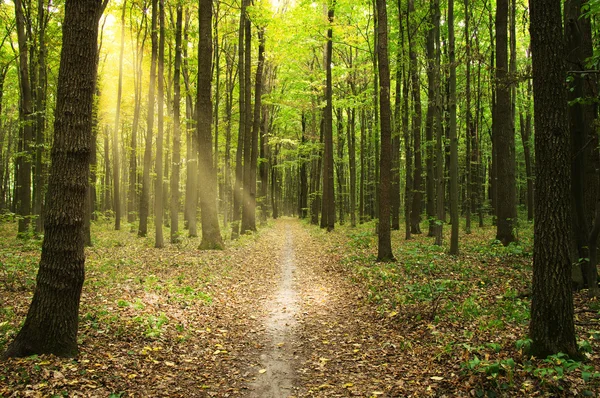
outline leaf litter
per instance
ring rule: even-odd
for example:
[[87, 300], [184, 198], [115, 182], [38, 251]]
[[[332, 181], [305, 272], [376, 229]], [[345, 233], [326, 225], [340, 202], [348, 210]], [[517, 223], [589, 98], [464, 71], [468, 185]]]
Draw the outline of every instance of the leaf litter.
[[[368, 223], [354, 229], [342, 226], [330, 234], [292, 219], [284, 219], [230, 244], [226, 250], [211, 252], [197, 251], [197, 240], [185, 239], [179, 244], [155, 250], [150, 239], [140, 239], [125, 231], [98, 230], [95, 246], [87, 250], [86, 279], [80, 310], [80, 356], [75, 360], [43, 355], [0, 362], [0, 395], [8, 397], [27, 396], [189, 396], [388, 397], [421, 396], [453, 397], [458, 396], [598, 396], [600, 303], [575, 294], [576, 322], [579, 342], [588, 360], [577, 364], [567, 358], [535, 359], [523, 354], [527, 333], [531, 260], [526, 237], [522, 247], [502, 248], [493, 242], [491, 227], [460, 238], [462, 254], [456, 258], [431, 245], [430, 238], [420, 236], [405, 242], [399, 232], [392, 233], [397, 264], [376, 264], [374, 226]], [[0, 274], [0, 349], [4, 350], [24, 318], [32, 295], [40, 244], [17, 242], [7, 226], [0, 228], [0, 259], [4, 272]], [[279, 349], [286, 361], [285, 388], [280, 395], [260, 395], [261, 380], [279, 369], [269, 358]], [[296, 297], [293, 304], [277, 302], [284, 282]], [[292, 258], [294, 270], [286, 283], [285, 253]], [[284, 321], [273, 328], [274, 316]]]

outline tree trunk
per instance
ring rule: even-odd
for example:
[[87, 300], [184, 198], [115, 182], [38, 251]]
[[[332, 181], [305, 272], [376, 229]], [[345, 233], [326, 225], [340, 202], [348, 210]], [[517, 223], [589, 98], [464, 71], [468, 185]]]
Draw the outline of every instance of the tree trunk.
[[165, 31], [164, 26], [165, 22], [164, 13], [164, 0], [159, 0], [159, 28], [158, 69], [157, 117], [157, 127], [156, 152], [155, 169], [156, 173], [154, 205], [155, 227], [155, 248], [164, 248], [163, 225], [164, 206], [163, 203], [163, 176], [164, 172], [163, 167], [164, 124], [164, 51]]
[[473, 166], [473, 154], [475, 150], [473, 147], [475, 132], [472, 120], [471, 105], [471, 54], [470, 21], [470, 15], [469, 0], [464, 0], [465, 25], [464, 30], [466, 53], [465, 67], [466, 69], [466, 85], [465, 89], [466, 105], [465, 123], [466, 135], [465, 172], [466, 170], [466, 189], [465, 212], [466, 223], [465, 230], [467, 234], [471, 234], [471, 214], [474, 201], [472, 164]]
[[537, 188], [535, 199], [535, 229], [531, 315], [529, 334], [532, 340], [531, 353], [539, 358], [562, 352], [575, 358], [579, 357], [575, 338], [573, 300], [571, 289], [571, 258], [570, 253], [572, 225], [570, 216], [571, 212], [571, 155], [567, 103], [567, 92], [564, 85], [565, 72], [563, 36], [560, 3], [550, 0], [530, 0], [531, 22], [530, 28], [533, 59], [533, 75], [535, 127], [535, 151]]
[[140, 219], [138, 231], [138, 236], [143, 237], [147, 235], [150, 200], [150, 194], [151, 178], [150, 174], [152, 153], [152, 138], [154, 126], [155, 102], [155, 93], [156, 73], [158, 53], [157, 20], [158, 20], [158, 0], [152, 0], [152, 12], [151, 33], [152, 49], [148, 98], [147, 121], [143, 167], [142, 190], [140, 200]]
[[421, 219], [422, 185], [422, 175], [421, 136], [422, 115], [421, 100], [420, 92], [421, 92], [418, 62], [413, 37], [417, 29], [416, 24], [410, 24], [410, 15], [414, 13], [414, 0], [409, 0], [408, 4], [409, 10], [407, 16], [408, 37], [410, 62], [411, 92], [413, 103], [412, 129], [413, 137], [414, 163], [412, 186], [413, 193], [411, 207], [411, 233], [416, 234], [421, 234], [420, 223]]
[[496, 205], [497, 223], [497, 231], [496, 238], [505, 246], [516, 240], [514, 230], [516, 226], [516, 205], [515, 154], [514, 131], [511, 124], [511, 112], [510, 82], [508, 76], [508, 39], [507, 41], [508, 0], [498, 0], [496, 12], [496, 110], [494, 114], [495, 135], [493, 144], [496, 148], [497, 162], [494, 166], [497, 176], [497, 201]]
[[255, 91], [254, 112], [252, 130], [252, 140], [250, 166], [250, 187], [249, 191], [250, 207], [248, 210], [248, 228], [252, 231], [256, 231], [256, 190], [257, 180], [256, 176], [258, 159], [259, 143], [259, 135], [261, 127], [262, 94], [263, 88], [263, 75], [265, 59], [265, 29], [261, 27], [258, 31], [259, 44], [258, 55], [258, 60], [255, 83]]
[[20, 95], [19, 118], [21, 123], [19, 145], [19, 155], [17, 159], [16, 204], [17, 215], [19, 216], [18, 229], [18, 234], [21, 235], [28, 233], [30, 223], [31, 207], [31, 161], [33, 152], [31, 147], [33, 138], [33, 122], [35, 117], [33, 113], [33, 107], [32, 90], [30, 85], [29, 64], [27, 51], [26, 22], [23, 7], [22, 0], [14, 0], [15, 6], [17, 35], [19, 47], [19, 69]]
[[334, 14], [335, 0], [328, 11], [328, 15], [329, 27], [327, 33], [327, 41], [325, 55], [326, 83], [325, 93], [326, 105], [324, 109], [324, 139], [323, 184], [321, 228], [327, 228], [328, 231], [333, 231], [335, 223], [335, 205], [333, 148], [333, 129], [332, 76], [331, 65], [333, 44], [332, 43], [333, 31], [332, 26], [334, 19]]
[[444, 157], [443, 138], [444, 134], [442, 122], [442, 111], [443, 109], [441, 87], [441, 70], [440, 72], [441, 58], [440, 25], [440, 20], [441, 16], [440, 11], [439, 0], [433, 0], [433, 9], [436, 52], [436, 56], [434, 73], [435, 89], [435, 113], [434, 117], [436, 125], [436, 182], [436, 212], [437, 216], [436, 225], [436, 234], [435, 245], [442, 246], [443, 224], [445, 216], [444, 203]]
[[381, 142], [380, 171], [379, 217], [378, 238], [378, 250], [377, 261], [395, 261], [391, 244], [390, 221], [390, 204], [392, 157], [391, 134], [390, 75], [388, 53], [387, 20], [386, 0], [376, 0], [378, 21], [377, 29], [378, 41], [377, 53], [378, 59], [380, 90], [380, 114]]
[[113, 173], [114, 195], [113, 195], [115, 214], [115, 230], [120, 230], [121, 213], [120, 196], [120, 182], [119, 153], [118, 142], [120, 122], [120, 114], [122, 94], [123, 72], [124, 43], [125, 35], [125, 14], [127, 1], [125, 0], [122, 5], [121, 24], [121, 39], [119, 61], [119, 71], [115, 117], [112, 141], [113, 169]]
[[244, 199], [243, 184], [244, 169], [243, 164], [245, 143], [246, 125], [247, 118], [246, 114], [250, 108], [246, 106], [245, 84], [246, 86], [245, 47], [246, 8], [250, 0], [241, 0], [240, 20], [238, 34], [238, 55], [239, 87], [239, 122], [238, 137], [236, 155], [235, 180], [234, 185], [232, 228], [232, 239], [236, 239], [240, 232], [240, 224], [242, 217], [242, 208]]
[[217, 176], [213, 164], [211, 122], [212, 124], [212, 106], [211, 93], [212, 71], [211, 65], [212, 59], [212, 0], [199, 0], [199, 32], [198, 55], [198, 85], [196, 101], [197, 105], [197, 131], [199, 151], [199, 174], [201, 187], [200, 194], [200, 199], [202, 227], [202, 239], [199, 249], [222, 249], [223, 245], [218, 218], [217, 203]]
[[348, 118], [347, 135], [349, 159], [350, 183], [350, 212], [351, 226], [356, 227], [356, 150], [355, 121], [355, 109], [348, 109], [347, 114]]
[[[584, 279], [589, 288], [588, 293], [590, 297], [596, 297], [600, 295], [597, 278], [597, 264], [591, 252], [597, 248], [597, 231], [594, 237], [597, 198], [600, 194], [597, 173], [600, 166], [598, 156], [598, 138], [594, 130], [595, 111], [593, 106], [584, 102], [595, 95], [589, 92], [590, 80], [584, 73], [572, 73], [568, 100], [570, 104], [568, 111], [573, 159], [572, 164], [572, 208], [574, 232], [574, 237], [578, 253], [573, 259], [580, 264]], [[589, 18], [580, 15], [584, 0], [568, 0], [564, 5], [565, 25], [565, 39], [569, 50], [566, 59], [570, 69], [578, 71], [586, 71], [586, 60], [593, 55], [591, 26]]]
[[84, 277], [84, 218], [88, 185], [89, 161], [91, 139], [93, 96], [96, 82], [98, 21], [105, 5], [97, 0], [67, 0], [63, 28], [63, 42], [59, 74], [51, 168], [48, 189], [45, 223], [45, 233], [35, 292], [24, 325], [3, 356], [8, 357], [21, 357], [36, 354], [51, 354], [68, 357], [77, 356], [77, 336], [79, 303]]
[[454, 12], [454, 0], [448, 0], [448, 23], [449, 45], [449, 56], [450, 68], [449, 85], [450, 89], [449, 102], [449, 116], [450, 122], [449, 126], [450, 146], [450, 169], [449, 173], [450, 185], [450, 205], [451, 231], [450, 254], [457, 255], [459, 252], [459, 242], [458, 238], [459, 230], [459, 217], [458, 160], [458, 148], [456, 104], [456, 75], [455, 52]]
[[172, 167], [170, 183], [171, 194], [170, 203], [170, 239], [171, 243], [177, 243], [179, 240], [179, 208], [180, 198], [179, 191], [181, 159], [180, 110], [181, 95], [180, 80], [182, 57], [182, 15], [183, 13], [181, 4], [178, 3], [176, 12], [175, 51], [174, 79], [173, 84], [174, 88], [173, 109], [173, 148]]
[[427, 56], [428, 101], [425, 132], [426, 140], [426, 209], [428, 224], [428, 237], [435, 237], [436, 222], [435, 201], [435, 172], [434, 163], [435, 155], [434, 151], [435, 147], [434, 134], [435, 127], [434, 122], [435, 111], [436, 105], [435, 101], [436, 93], [435, 70], [436, 66], [435, 59], [435, 28], [433, 23], [435, 12], [433, 2], [430, 5], [430, 10], [431, 26], [427, 34], [426, 46]]
[[48, 22], [49, 14], [45, 9], [45, 0], [38, 0], [38, 48], [37, 71], [38, 79], [36, 93], [36, 145], [34, 189], [34, 199], [33, 214], [37, 215], [35, 227], [35, 233], [39, 235], [43, 233], [43, 206], [44, 184], [45, 180], [44, 175], [44, 161], [43, 163], [46, 123], [47, 74], [46, 55], [47, 51], [46, 40], [46, 29]]

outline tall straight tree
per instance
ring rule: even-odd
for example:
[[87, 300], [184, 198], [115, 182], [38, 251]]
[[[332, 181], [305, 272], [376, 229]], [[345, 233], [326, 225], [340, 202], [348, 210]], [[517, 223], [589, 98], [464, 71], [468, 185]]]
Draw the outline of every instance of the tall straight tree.
[[202, 234], [201, 249], [221, 249], [223, 245], [218, 218], [217, 205], [217, 175], [213, 165], [212, 142], [212, 104], [211, 93], [212, 71], [211, 65], [212, 59], [212, 0], [199, 0], [199, 32], [198, 55], [198, 79], [196, 103], [198, 144], [199, 150], [199, 173], [201, 189], [200, 196]]
[[36, 146], [33, 200], [33, 214], [36, 215], [35, 231], [38, 236], [43, 232], [43, 217], [42, 210], [45, 179], [44, 149], [46, 138], [46, 113], [47, 91], [47, 50], [46, 29], [50, 18], [49, 5], [45, 0], [38, 0], [38, 13], [37, 17], [38, 25], [38, 33], [37, 85], [35, 95], [36, 128], [35, 135], [35, 142]]
[[600, 210], [598, 201], [600, 190], [597, 171], [600, 166], [598, 155], [598, 137], [594, 127], [596, 109], [587, 99], [594, 98], [595, 85], [586, 73], [586, 60], [593, 55], [591, 20], [581, 12], [584, 0], [567, 0], [565, 4], [564, 12], [565, 20], [565, 39], [569, 50], [567, 54], [567, 62], [569, 69], [579, 71], [571, 74], [570, 90], [568, 91], [569, 111], [569, 125], [571, 133], [573, 158], [572, 167], [572, 181], [574, 225], [574, 234], [577, 250], [574, 260], [579, 259], [585, 282], [589, 286], [588, 296], [600, 296], [597, 279], [597, 242], [600, 231], [600, 219], [595, 216]]
[[496, 4], [496, 19], [495, 23], [496, 35], [496, 109], [494, 115], [494, 134], [493, 145], [495, 146], [497, 163], [494, 167], [497, 177], [496, 194], [497, 200], [496, 204], [497, 226], [496, 239], [500, 241], [503, 245], [507, 245], [515, 240], [514, 228], [516, 227], [517, 215], [516, 209], [515, 148], [514, 131], [512, 126], [511, 117], [512, 112], [511, 108], [510, 83], [508, 76], [508, 20], [509, 0], [498, 0]]
[[140, 218], [138, 234], [141, 238], [147, 235], [150, 200], [150, 194], [151, 178], [150, 174], [152, 153], [152, 140], [154, 125], [155, 103], [155, 87], [158, 52], [158, 36], [157, 32], [158, 8], [158, 0], [152, 0], [151, 35], [152, 48], [149, 87], [148, 92], [147, 126], [146, 130], [145, 147], [143, 161], [143, 166], [142, 189], [140, 200]]
[[333, 1], [328, 10], [328, 15], [329, 27], [327, 33], [327, 40], [325, 52], [325, 59], [326, 81], [325, 95], [326, 103], [323, 114], [324, 124], [324, 150], [323, 173], [323, 188], [322, 203], [321, 228], [325, 228], [329, 231], [334, 230], [335, 220], [334, 166], [333, 157], [333, 114], [332, 91], [332, 72], [331, 68], [333, 44], [333, 28], [335, 0]]
[[160, 248], [164, 247], [163, 226], [163, 212], [164, 208], [163, 201], [163, 156], [164, 134], [164, 67], [165, 33], [165, 21], [164, 0], [159, 0], [159, 28], [158, 69], [157, 122], [156, 159], [155, 167], [156, 173], [154, 206], [155, 226], [155, 247]]
[[243, 161], [242, 216], [240, 231], [241, 234], [251, 230], [250, 221], [250, 204], [251, 200], [250, 196], [251, 186], [251, 162], [253, 141], [252, 134], [252, 120], [253, 116], [252, 107], [252, 92], [251, 75], [252, 59], [251, 55], [252, 41], [251, 20], [247, 17], [245, 18], [244, 33], [244, 89], [243, 94], [245, 98], [244, 103], [246, 108], [245, 113], [243, 152]]
[[436, 222], [435, 201], [435, 181], [434, 162], [435, 158], [434, 149], [434, 134], [435, 126], [434, 122], [436, 102], [435, 101], [436, 90], [435, 83], [435, 38], [434, 15], [435, 17], [434, 3], [430, 2], [429, 6], [430, 22], [430, 28], [428, 29], [426, 42], [427, 64], [428, 95], [425, 133], [426, 141], [426, 209], [428, 224], [428, 237], [435, 237]]
[[450, 205], [451, 231], [450, 254], [458, 255], [459, 249], [458, 241], [459, 227], [459, 215], [458, 162], [458, 148], [456, 102], [456, 75], [455, 52], [454, 10], [454, 0], [448, 0], [448, 22], [449, 56], [450, 67], [449, 82], [449, 126], [450, 148], [450, 168], [449, 172], [450, 186]]
[[250, 182], [249, 191], [250, 207], [248, 211], [248, 228], [253, 231], [256, 231], [256, 192], [257, 178], [256, 178], [259, 148], [259, 135], [261, 127], [262, 94], [263, 86], [263, 77], [265, 58], [265, 28], [261, 27], [258, 31], [259, 44], [258, 53], [258, 63], [256, 72], [255, 87], [255, 92], [254, 111], [252, 129], [252, 140], [250, 166]]
[[113, 198], [114, 202], [115, 218], [115, 230], [120, 230], [121, 212], [120, 189], [119, 145], [118, 141], [120, 121], [123, 78], [123, 68], [125, 29], [125, 16], [127, 1], [125, 0], [122, 5], [121, 22], [121, 38], [119, 60], [119, 72], [117, 92], [117, 99], [115, 115], [115, 120], [112, 139], [113, 141], [113, 174], [114, 194]]
[[241, 0], [240, 19], [238, 33], [238, 66], [239, 88], [239, 114], [238, 135], [236, 155], [235, 178], [234, 184], [233, 199], [232, 230], [232, 238], [236, 239], [240, 231], [241, 214], [243, 198], [243, 161], [244, 143], [246, 128], [246, 114], [249, 110], [246, 104], [245, 88], [246, 84], [245, 51], [245, 41], [246, 9], [250, 0]]
[[378, 22], [377, 27], [378, 44], [377, 51], [379, 75], [381, 146], [380, 164], [379, 207], [378, 252], [377, 257], [378, 261], [395, 261], [391, 245], [391, 230], [390, 226], [391, 206], [390, 200], [391, 190], [392, 161], [391, 126], [390, 81], [390, 71], [389, 66], [386, 0], [376, 0]]
[[171, 191], [170, 212], [170, 239], [171, 243], [176, 243], [179, 239], [179, 204], [180, 200], [179, 187], [181, 160], [180, 112], [181, 92], [181, 86], [180, 81], [182, 58], [182, 16], [183, 12], [181, 3], [178, 3], [176, 7], [175, 56], [173, 83], [174, 88], [173, 107], [173, 147], [172, 168], [170, 184]]
[[414, 0], [408, 0], [407, 25], [410, 63], [409, 70], [411, 81], [413, 108], [412, 127], [414, 155], [414, 164], [412, 184], [411, 216], [411, 233], [416, 234], [421, 234], [420, 223], [421, 219], [422, 197], [422, 167], [421, 144], [421, 129], [422, 121], [420, 77], [419, 68], [417, 60], [417, 53], [415, 48], [414, 37], [417, 32], [417, 23], [411, 23], [411, 15], [415, 13]]
[[18, 234], [23, 234], [27, 232], [30, 224], [31, 204], [31, 163], [33, 132], [33, 123], [34, 119], [32, 91], [30, 81], [30, 67], [28, 57], [28, 48], [26, 30], [26, 22], [23, 3], [22, 0], [14, 0], [15, 4], [15, 15], [19, 53], [19, 72], [20, 94], [19, 118], [20, 122], [19, 153], [16, 166], [16, 212], [19, 216], [18, 229]]
[[561, 352], [574, 357], [578, 356], [575, 334], [573, 301], [571, 287], [571, 258], [570, 254], [572, 225], [571, 218], [571, 150], [567, 103], [567, 92], [564, 85], [566, 69], [564, 58], [565, 50], [562, 29], [561, 2], [550, 0], [530, 0], [531, 21], [530, 26], [533, 72], [536, 181], [533, 272], [531, 318], [528, 332], [532, 340], [531, 353], [540, 358]]
[[66, 0], [63, 30], [63, 42], [58, 81], [58, 88], [55, 112], [54, 135], [45, 220], [45, 232], [36, 289], [24, 324], [4, 355], [6, 357], [21, 357], [36, 354], [51, 354], [68, 357], [76, 356], [78, 352], [77, 343], [78, 316], [79, 304], [84, 278], [84, 218], [89, 177], [89, 157], [91, 150], [93, 96], [96, 84], [98, 23], [107, 0]]

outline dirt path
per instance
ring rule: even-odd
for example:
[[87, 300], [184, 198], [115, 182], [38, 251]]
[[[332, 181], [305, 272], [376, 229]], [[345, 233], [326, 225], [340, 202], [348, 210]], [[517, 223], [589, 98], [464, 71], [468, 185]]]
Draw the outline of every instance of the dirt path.
[[269, 341], [260, 357], [262, 367], [250, 393], [250, 397], [260, 397], [285, 398], [294, 395], [294, 373], [293, 364], [297, 360], [296, 351], [297, 343], [295, 333], [299, 306], [294, 277], [296, 269], [295, 251], [293, 244], [294, 237], [290, 225], [286, 222], [285, 229], [285, 243], [279, 258], [281, 269], [281, 275], [276, 295], [264, 305], [269, 314], [265, 321], [265, 328]]

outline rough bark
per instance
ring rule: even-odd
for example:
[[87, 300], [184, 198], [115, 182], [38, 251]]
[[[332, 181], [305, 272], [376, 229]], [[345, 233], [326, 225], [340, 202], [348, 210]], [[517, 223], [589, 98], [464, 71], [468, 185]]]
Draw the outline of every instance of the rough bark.
[[536, 179], [534, 247], [531, 318], [528, 333], [532, 340], [531, 353], [540, 358], [562, 352], [574, 357], [578, 356], [575, 334], [573, 302], [571, 288], [571, 258], [570, 254], [572, 225], [570, 204], [571, 196], [571, 143], [568, 123], [567, 94], [564, 83], [565, 76], [564, 49], [560, 3], [552, 0], [530, 0], [531, 22], [530, 29], [533, 60], [533, 71]]
[[77, 356], [77, 336], [79, 304], [84, 277], [84, 218], [88, 185], [92, 119], [93, 97], [96, 82], [98, 22], [105, 4], [98, 0], [66, 0], [63, 39], [55, 114], [54, 133], [45, 222], [45, 232], [35, 292], [24, 325], [3, 356], [8, 357], [20, 357], [36, 354], [51, 354], [68, 357]]

